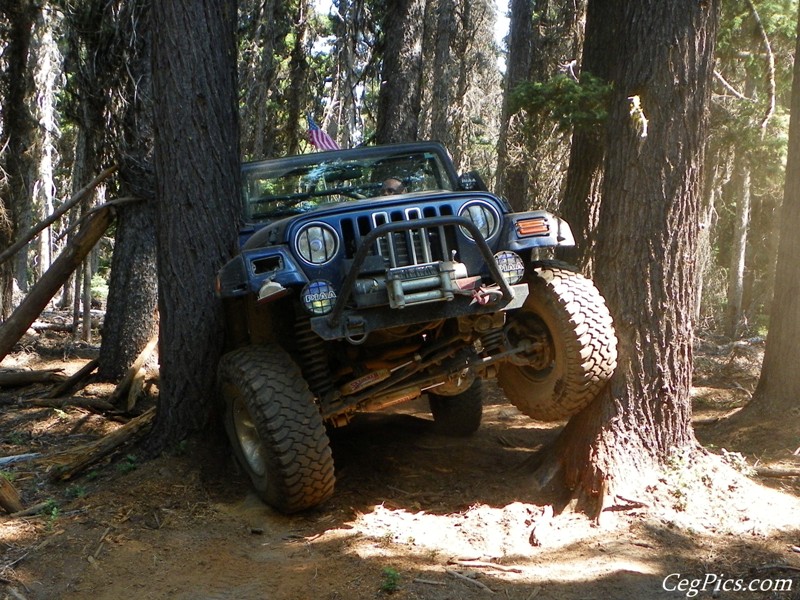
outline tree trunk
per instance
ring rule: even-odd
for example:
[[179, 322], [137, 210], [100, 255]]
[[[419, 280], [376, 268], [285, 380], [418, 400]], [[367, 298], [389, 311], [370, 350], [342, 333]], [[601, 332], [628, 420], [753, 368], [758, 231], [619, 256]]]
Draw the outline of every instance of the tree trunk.
[[[32, 178], [35, 170], [31, 150], [34, 143], [36, 123], [30, 112], [33, 74], [29, 66], [29, 56], [34, 22], [37, 14], [37, 3], [30, 0], [10, 0], [4, 2], [2, 10], [9, 22], [10, 32], [3, 54], [4, 71], [2, 84], [5, 91], [0, 119], [2, 126], [0, 133], [0, 147], [3, 159], [1, 181], [5, 180], [4, 189], [0, 189], [0, 247], [9, 247], [20, 227], [22, 215], [30, 208], [32, 197]], [[0, 266], [0, 321], [10, 315], [12, 306], [14, 268], [10, 262]], [[24, 282], [28, 274], [24, 271], [16, 273], [16, 277]]]
[[424, 28], [424, 0], [391, 0], [387, 5], [386, 14], [384, 20], [385, 44], [381, 74], [381, 85], [379, 93], [376, 139], [379, 144], [414, 141], [418, 138], [421, 103], [422, 65], [422, 44]]
[[525, 210], [527, 206], [528, 171], [522, 156], [525, 150], [521, 147], [519, 132], [515, 130], [514, 123], [517, 119], [511, 111], [511, 93], [516, 86], [528, 79], [532, 57], [532, 42], [533, 0], [511, 0], [505, 85], [500, 126], [498, 147], [497, 186], [498, 193], [508, 199], [515, 210]]
[[[744, 417], [750, 414], [761, 421], [766, 416], [784, 419], [790, 416], [792, 422], [796, 423], [800, 414], [800, 371], [796, 368], [800, 361], [800, 281], [797, 276], [797, 266], [800, 262], [800, 238], [797, 234], [800, 224], [800, 61], [796, 60], [794, 64], [791, 103], [788, 152], [781, 219], [779, 248], [775, 279], [775, 288], [770, 315], [769, 326], [761, 375], [752, 400], [742, 412]], [[800, 14], [798, 20], [797, 52], [800, 52]]]
[[120, 208], [113, 252], [107, 302], [99, 360], [98, 378], [109, 381], [117, 380], [123, 376], [156, 332], [157, 322], [154, 317], [157, 307], [155, 182], [152, 161], [153, 140], [152, 121], [153, 117], [152, 82], [150, 75], [151, 48], [150, 3], [142, 0], [127, 2], [124, 9], [129, 14], [120, 20], [122, 26], [132, 28], [120, 36], [137, 42], [125, 47], [126, 76], [120, 83], [120, 95], [126, 99], [124, 113], [118, 116], [120, 136], [116, 143], [120, 190], [122, 194], [140, 198], [145, 201]]
[[725, 326], [726, 335], [732, 339], [737, 339], [742, 324], [745, 263], [747, 244], [747, 237], [750, 220], [751, 196], [751, 173], [747, 158], [739, 153], [736, 157], [732, 182], [733, 190], [737, 198], [728, 277], [728, 287]]
[[453, 80], [451, 61], [451, 46], [455, 31], [455, 14], [456, 8], [454, 0], [439, 0], [437, 7], [434, 47], [433, 65], [430, 85], [432, 89], [430, 101], [431, 106], [431, 116], [430, 135], [431, 139], [439, 141], [448, 148], [452, 148], [451, 113], [451, 92]]
[[[615, 29], [612, 45], [606, 50], [615, 62], [610, 71], [614, 89], [606, 136], [606, 160], [598, 235], [595, 279], [612, 312], [619, 341], [618, 369], [604, 394], [567, 424], [539, 475], [563, 474], [567, 487], [599, 510], [607, 496], [620, 493], [636, 494], [642, 484], [642, 472], [661, 463], [673, 452], [696, 444], [691, 424], [690, 384], [691, 380], [692, 322], [701, 179], [708, 102], [719, 5], [715, 0], [702, 4], [689, 0], [666, 3], [655, 0], [636, 2], [593, 0], [602, 11], [604, 24]], [[638, 96], [645, 114], [633, 119], [629, 97]], [[643, 116], [650, 120], [646, 138], [642, 136]]]
[[298, 7], [293, 28], [294, 36], [294, 41], [289, 62], [289, 88], [287, 102], [287, 124], [286, 129], [288, 142], [287, 149], [287, 154], [291, 155], [300, 153], [299, 141], [304, 137], [299, 130], [301, 121], [305, 121], [303, 117], [303, 109], [306, 105], [307, 91], [307, 83], [309, 66], [306, 57], [306, 33], [309, 8], [305, 0], [301, 0]]
[[155, 452], [203, 428], [213, 407], [216, 365], [223, 346], [224, 325], [222, 307], [214, 292], [216, 272], [235, 250], [239, 209], [239, 171], [235, 35], [237, 20], [236, 3], [230, 0], [178, 0], [153, 4], [153, 94], [157, 100], [154, 111], [156, 194], [158, 209], [157, 241], [160, 325], [160, 402], [150, 441]]
[[[579, 129], [573, 132], [568, 171], [566, 177], [564, 195], [560, 208], [561, 214], [570, 225], [575, 238], [575, 247], [558, 248], [557, 255], [560, 259], [577, 266], [588, 276], [593, 275], [593, 265], [595, 234], [599, 216], [602, 184], [603, 163], [605, 154], [604, 141], [601, 131]], [[606, 50], [613, 36], [613, 29], [603, 22], [602, 7], [595, 3], [590, 3], [587, 8], [584, 45], [580, 73], [592, 75], [606, 81], [610, 78], [613, 58]]]

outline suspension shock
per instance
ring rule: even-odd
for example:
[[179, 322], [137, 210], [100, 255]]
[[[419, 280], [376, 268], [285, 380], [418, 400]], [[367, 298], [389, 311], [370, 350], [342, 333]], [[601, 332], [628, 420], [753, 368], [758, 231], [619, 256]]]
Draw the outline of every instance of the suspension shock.
[[312, 392], [320, 399], [325, 398], [327, 394], [333, 390], [332, 378], [323, 341], [311, 328], [309, 316], [298, 315], [295, 322], [295, 329], [296, 341], [301, 370]]

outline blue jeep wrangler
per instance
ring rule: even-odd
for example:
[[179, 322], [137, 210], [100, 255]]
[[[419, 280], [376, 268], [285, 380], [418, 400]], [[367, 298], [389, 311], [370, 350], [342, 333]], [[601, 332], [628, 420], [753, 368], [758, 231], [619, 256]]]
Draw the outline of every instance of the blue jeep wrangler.
[[280, 511], [290, 513], [318, 505], [334, 493], [334, 465], [325, 427], [344, 426], [357, 411], [377, 411], [427, 394], [435, 428], [443, 434], [466, 436], [479, 428], [482, 412], [482, 380], [496, 378], [510, 401], [528, 417], [549, 421], [566, 419], [594, 400], [616, 366], [616, 338], [605, 302], [593, 284], [566, 264], [541, 259], [549, 249], [574, 243], [568, 223], [545, 211], [513, 213], [505, 200], [489, 193], [475, 173], [459, 177], [443, 145], [422, 142], [315, 153], [245, 164], [242, 170], [244, 226], [241, 231], [241, 253], [220, 270], [217, 287], [226, 311], [227, 351], [219, 365], [220, 396], [224, 401], [225, 423], [235, 454], [262, 499]]

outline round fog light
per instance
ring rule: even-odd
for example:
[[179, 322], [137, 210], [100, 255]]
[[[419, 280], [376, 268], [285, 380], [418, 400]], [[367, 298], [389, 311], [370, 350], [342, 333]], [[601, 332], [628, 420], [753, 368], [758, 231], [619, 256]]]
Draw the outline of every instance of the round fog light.
[[495, 254], [494, 256], [499, 268], [507, 282], [512, 285], [518, 283], [524, 275], [525, 269], [522, 259], [515, 253], [511, 251], [503, 251]]
[[323, 315], [331, 312], [337, 298], [336, 292], [330, 282], [323, 280], [316, 280], [308, 283], [303, 289], [301, 295], [302, 302], [307, 311], [315, 315]]

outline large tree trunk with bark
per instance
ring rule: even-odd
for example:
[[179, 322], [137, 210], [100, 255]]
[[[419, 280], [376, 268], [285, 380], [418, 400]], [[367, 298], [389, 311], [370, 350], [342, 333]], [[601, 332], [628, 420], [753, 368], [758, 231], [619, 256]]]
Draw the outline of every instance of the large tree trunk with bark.
[[[588, 129], [575, 129], [572, 137], [569, 166], [565, 181], [564, 195], [560, 207], [561, 214], [570, 225], [575, 238], [575, 246], [557, 249], [557, 255], [560, 259], [577, 266], [588, 276], [593, 276], [594, 239], [599, 217], [602, 183], [602, 175], [605, 152], [602, 130]], [[614, 34], [613, 29], [603, 22], [603, 7], [595, 3], [589, 3], [587, 9], [584, 44], [580, 69], [581, 75], [589, 74], [608, 82], [613, 58], [606, 50]]]
[[[797, 266], [800, 262], [800, 237], [797, 233], [800, 228], [800, 60], [794, 60], [789, 141], [783, 204], [781, 210], [780, 239], [775, 279], [775, 285], [761, 376], [752, 400], [742, 412], [742, 419], [751, 416], [762, 421], [766, 418], [787, 419], [792, 423], [797, 423], [800, 416], [800, 371], [796, 368], [800, 361], [800, 280], [797, 275]], [[798, 24], [797, 52], [800, 52], [800, 14]]]
[[[0, 148], [3, 160], [0, 184], [5, 180], [5, 186], [0, 185], [0, 246], [6, 247], [12, 243], [17, 231], [21, 229], [21, 216], [29, 210], [32, 198], [32, 181], [35, 169], [32, 153], [36, 123], [30, 110], [33, 81], [33, 73], [29, 67], [29, 54], [31, 46], [33, 28], [38, 9], [37, 3], [30, 0], [8, 0], [1, 9], [8, 22], [9, 35], [3, 55], [5, 69], [2, 83], [5, 93], [0, 114]], [[0, 321], [11, 314], [14, 270], [12, 262], [0, 266]], [[27, 272], [16, 273], [17, 279], [26, 280]]]
[[[614, 319], [619, 343], [618, 368], [606, 393], [569, 422], [539, 474], [563, 473], [567, 487], [598, 509], [609, 494], [635, 494], [642, 484], [642, 473], [662, 463], [673, 452], [696, 444], [691, 425], [690, 397], [695, 269], [707, 106], [718, 17], [718, 1], [699, 3], [689, 0], [666, 3], [655, 0], [636, 2], [594, 0], [602, 10], [604, 24], [615, 29], [612, 45], [605, 50], [615, 59], [610, 73], [614, 88], [606, 136], [605, 172], [598, 235], [595, 280], [607, 300]], [[633, 97], [637, 95], [643, 112], [631, 111]]]
[[731, 183], [736, 199], [736, 210], [734, 222], [728, 278], [727, 304], [725, 318], [725, 333], [732, 339], [736, 339], [741, 329], [743, 314], [743, 305], [746, 251], [751, 209], [751, 171], [748, 159], [740, 153], [736, 156], [734, 163], [734, 171]]
[[521, 144], [519, 132], [514, 130], [514, 123], [519, 120], [512, 115], [511, 93], [515, 87], [528, 80], [532, 58], [532, 48], [533, 0], [510, 0], [510, 24], [504, 94], [498, 144], [497, 192], [507, 198], [515, 210], [525, 210], [527, 206], [528, 168], [520, 160], [524, 149]]
[[425, 3], [421, 0], [391, 0], [387, 5], [384, 21], [385, 43], [378, 104], [376, 140], [379, 144], [414, 141], [418, 138], [421, 104], [422, 64], [422, 45], [424, 26], [424, 9]]
[[235, 250], [239, 199], [239, 173], [235, 34], [237, 20], [236, 3], [231, 0], [178, 0], [153, 4], [153, 93], [158, 100], [154, 109], [156, 193], [159, 212], [157, 238], [160, 328], [159, 352], [161, 380], [158, 412], [150, 440], [154, 450], [163, 448], [203, 428], [213, 407], [216, 365], [222, 350], [224, 329], [222, 309], [213, 289], [217, 271]]
[[124, 38], [134, 41], [122, 55], [126, 60], [126, 67], [123, 71], [127, 76], [121, 83], [121, 95], [127, 100], [125, 113], [120, 116], [117, 155], [121, 195], [141, 198], [145, 201], [119, 208], [106, 312], [99, 361], [98, 376], [105, 380], [117, 380], [123, 376], [145, 347], [155, 332], [157, 323], [154, 317], [157, 303], [156, 248], [156, 215], [155, 184], [152, 161], [153, 138], [152, 125], [152, 81], [150, 77], [151, 37], [149, 14], [149, 3], [142, 0], [133, 0], [124, 6], [125, 16], [119, 20], [123, 25], [132, 28]]

